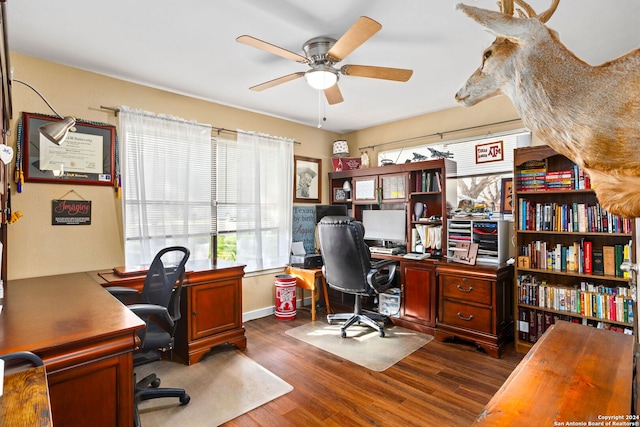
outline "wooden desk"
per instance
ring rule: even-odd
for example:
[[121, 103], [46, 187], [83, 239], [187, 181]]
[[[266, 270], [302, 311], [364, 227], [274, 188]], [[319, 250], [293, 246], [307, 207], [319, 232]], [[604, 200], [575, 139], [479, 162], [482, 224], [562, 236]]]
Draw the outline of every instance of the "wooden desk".
[[22, 427], [26, 426], [41, 427], [52, 427], [52, 420], [45, 366], [39, 366], [4, 376], [4, 392], [0, 399], [0, 425], [4, 427]]
[[[188, 261], [181, 297], [181, 311], [183, 318], [178, 323], [175, 338], [175, 354], [188, 364], [198, 363], [205, 354], [215, 347], [222, 344], [231, 344], [241, 349], [246, 348], [246, 338], [242, 318], [242, 278], [244, 274], [244, 265], [221, 260], [206, 260], [202, 261]], [[124, 286], [142, 290], [145, 274], [140, 274], [140, 267], [134, 267], [137, 274], [121, 276], [111, 271], [94, 273], [93, 277], [104, 286]]]
[[[331, 312], [329, 299], [326, 282], [320, 268], [306, 268], [290, 266], [287, 266], [285, 272], [296, 277], [296, 286], [302, 289], [306, 289], [311, 291], [311, 315], [312, 321], [315, 321], [316, 315], [316, 302], [319, 297], [316, 292], [316, 284], [318, 279], [321, 281], [327, 310], [327, 314]], [[304, 305], [304, 292], [302, 292], [302, 297], [301, 299]]]
[[634, 345], [633, 336], [566, 322], [560, 321], [550, 328], [532, 348], [480, 414], [474, 426], [561, 426], [571, 422], [584, 424], [602, 422], [594, 425], [606, 425], [605, 416], [621, 416], [617, 421], [634, 423], [637, 419], [624, 417], [632, 414], [632, 389]]
[[0, 316], [0, 354], [22, 351], [31, 351], [41, 357], [46, 367], [53, 421], [56, 427], [74, 426], [131, 426], [133, 417], [133, 351], [139, 342], [135, 331], [144, 326], [144, 322], [108, 293], [86, 273], [62, 275], [8, 281], [5, 286], [4, 306]]

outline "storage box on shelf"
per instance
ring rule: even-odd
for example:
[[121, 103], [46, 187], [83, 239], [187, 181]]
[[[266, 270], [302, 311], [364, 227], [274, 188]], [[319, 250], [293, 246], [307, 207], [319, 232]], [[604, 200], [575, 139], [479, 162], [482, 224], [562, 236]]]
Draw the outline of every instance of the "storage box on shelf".
[[568, 159], [545, 145], [514, 150], [514, 199], [516, 231], [515, 314], [517, 319], [515, 334], [516, 350], [526, 352], [556, 320], [565, 320], [613, 330], [619, 332], [636, 334], [634, 323], [636, 305], [630, 297], [629, 278], [620, 268], [621, 261], [634, 259], [631, 242], [635, 239], [634, 221], [608, 213], [600, 205], [587, 175]]
[[509, 257], [509, 221], [500, 219], [495, 220], [448, 219], [447, 253], [450, 258], [453, 257], [455, 249], [458, 243], [473, 243], [478, 244], [478, 253], [476, 259], [478, 262], [485, 263], [498, 264], [506, 262]]

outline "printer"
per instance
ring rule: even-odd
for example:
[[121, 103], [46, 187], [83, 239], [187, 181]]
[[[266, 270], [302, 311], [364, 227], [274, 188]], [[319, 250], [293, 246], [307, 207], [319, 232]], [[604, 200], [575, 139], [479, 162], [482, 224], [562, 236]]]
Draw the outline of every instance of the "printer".
[[293, 242], [292, 249], [292, 253], [290, 257], [290, 263], [292, 266], [304, 268], [318, 268], [322, 267], [323, 263], [322, 256], [319, 254], [306, 254], [303, 244], [303, 242]]

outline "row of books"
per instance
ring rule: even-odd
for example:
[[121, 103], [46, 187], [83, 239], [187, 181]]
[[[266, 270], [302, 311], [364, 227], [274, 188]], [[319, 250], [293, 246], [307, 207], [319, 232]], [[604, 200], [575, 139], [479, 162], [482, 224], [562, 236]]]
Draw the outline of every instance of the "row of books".
[[441, 191], [441, 176], [439, 171], [432, 171], [422, 170], [424, 171], [419, 171], [416, 175], [414, 190], [416, 192], [437, 192]]
[[540, 281], [534, 276], [522, 275], [518, 277], [517, 296], [518, 303], [533, 306], [590, 317], [633, 324], [634, 318], [634, 304], [630, 289], [626, 287], [609, 287], [586, 282], [581, 282], [579, 286], [571, 287], [547, 284], [546, 281]]
[[633, 329], [631, 326], [627, 327], [591, 319], [576, 317], [569, 315], [548, 312], [526, 307], [519, 307], [518, 312], [518, 337], [520, 341], [534, 343], [538, 340], [548, 328], [559, 320], [567, 321], [577, 323], [602, 329], [608, 329], [612, 331], [633, 335]]
[[599, 203], [592, 205], [585, 203], [562, 204], [558, 203], [537, 203], [522, 197], [519, 201], [519, 230], [574, 232], [632, 233], [632, 219], [619, 217], [606, 211]]
[[516, 170], [515, 177], [517, 191], [561, 190], [592, 189], [591, 185], [590, 178], [584, 169], [575, 165], [570, 169], [555, 171], [548, 171], [544, 160], [532, 160], [524, 164]]
[[532, 241], [528, 244], [520, 247], [520, 254], [518, 258], [518, 267], [563, 272], [572, 272], [582, 274], [607, 275], [625, 278], [629, 278], [630, 273], [621, 269], [622, 262], [631, 260], [631, 251], [632, 243], [631, 239], [627, 244], [606, 245], [599, 248], [593, 248], [593, 242], [582, 239], [569, 246], [564, 246], [560, 243], [555, 244], [540, 240]]

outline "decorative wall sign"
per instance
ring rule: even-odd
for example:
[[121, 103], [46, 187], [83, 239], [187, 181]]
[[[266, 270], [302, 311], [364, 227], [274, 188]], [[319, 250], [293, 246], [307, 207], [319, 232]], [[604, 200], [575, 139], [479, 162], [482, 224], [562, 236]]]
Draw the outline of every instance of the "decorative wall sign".
[[292, 242], [303, 242], [306, 254], [313, 254], [315, 251], [315, 206], [293, 206], [292, 231]]
[[60, 199], [52, 201], [52, 225], [91, 225], [91, 201], [81, 200], [66, 200]]
[[503, 145], [503, 141], [496, 141], [489, 143], [476, 145], [476, 164], [492, 162], [497, 161], [502, 161], [504, 158]]
[[501, 182], [501, 213], [506, 214], [511, 214], [513, 211], [513, 178], [503, 178]]
[[294, 202], [320, 203], [321, 195], [321, 182], [322, 178], [321, 165], [321, 159], [307, 158], [309, 157], [294, 156]]
[[113, 185], [115, 170], [115, 127], [110, 125], [100, 125], [77, 120], [75, 127], [76, 131], [69, 133], [65, 141], [59, 146], [39, 134], [39, 127], [49, 122], [62, 120], [52, 116], [30, 113], [23, 113], [23, 123], [24, 129], [21, 142], [23, 153], [23, 165], [25, 181], [70, 184]]

